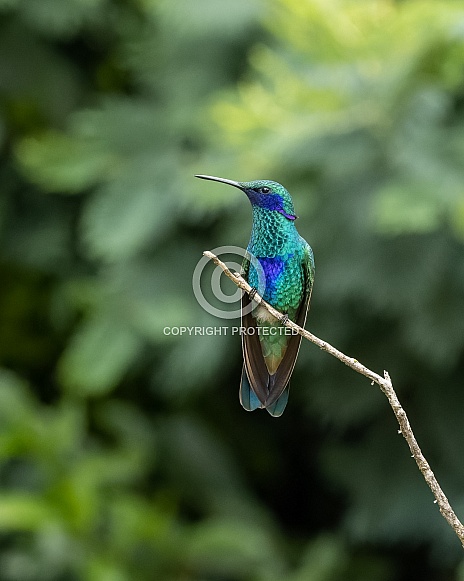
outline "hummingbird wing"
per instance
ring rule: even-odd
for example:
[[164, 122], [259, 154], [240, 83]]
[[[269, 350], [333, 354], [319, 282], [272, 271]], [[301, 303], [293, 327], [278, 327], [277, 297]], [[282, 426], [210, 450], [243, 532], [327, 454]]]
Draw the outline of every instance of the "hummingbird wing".
[[[265, 407], [265, 403], [268, 396], [269, 374], [264, 359], [260, 342], [256, 320], [252, 315], [249, 306], [251, 301], [246, 293], [242, 297], [242, 348], [244, 360], [244, 373], [248, 380], [248, 384], [260, 402], [260, 407]], [[240, 400], [243, 406], [247, 409], [246, 403], [242, 393], [245, 384], [242, 377], [241, 392]]]
[[[244, 360], [244, 364], [240, 389], [240, 402], [245, 409], [252, 411], [258, 407], [263, 407], [268, 395], [269, 374], [264, 360], [258, 334], [258, 330], [256, 320], [251, 313], [251, 301], [247, 293], [243, 293], [242, 298], [241, 334], [242, 338], [242, 349]], [[248, 277], [250, 262], [246, 257], [242, 264], [242, 275], [246, 280]], [[250, 389], [253, 393], [254, 397], [258, 399], [261, 404], [250, 409], [249, 401], [254, 399], [249, 394]]]

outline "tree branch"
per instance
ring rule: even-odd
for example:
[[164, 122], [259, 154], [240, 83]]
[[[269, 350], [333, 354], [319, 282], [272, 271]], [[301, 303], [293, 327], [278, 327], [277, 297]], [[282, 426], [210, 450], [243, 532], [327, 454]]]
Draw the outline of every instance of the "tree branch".
[[[290, 320], [285, 320], [284, 315], [265, 302], [257, 292], [253, 297], [254, 301], [266, 309], [284, 325], [299, 333], [303, 337], [338, 359], [353, 370], [363, 375], [378, 385], [387, 398], [400, 427], [400, 433], [404, 436], [413, 457], [424, 478], [431, 490], [442, 515], [455, 532], [464, 548], [464, 527], [456, 515], [423, 454], [417, 442], [406, 414], [399, 401], [387, 371], [384, 371], [383, 377], [372, 371], [353, 358], [347, 356], [332, 346], [296, 324]], [[226, 275], [240, 288], [249, 294], [252, 288], [240, 274], [231, 272], [224, 263], [211, 252], [207, 251], [202, 253], [223, 270]]]

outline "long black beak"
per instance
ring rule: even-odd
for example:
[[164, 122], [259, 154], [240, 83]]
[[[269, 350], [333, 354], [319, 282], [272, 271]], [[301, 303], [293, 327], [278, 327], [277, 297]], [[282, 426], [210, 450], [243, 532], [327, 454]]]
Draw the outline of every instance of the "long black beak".
[[223, 178], [205, 175], [197, 175], [193, 176], [202, 179], [214, 181], [223, 183], [231, 185], [239, 189], [243, 190], [243, 188], [240, 184], [240, 183], [235, 181]]

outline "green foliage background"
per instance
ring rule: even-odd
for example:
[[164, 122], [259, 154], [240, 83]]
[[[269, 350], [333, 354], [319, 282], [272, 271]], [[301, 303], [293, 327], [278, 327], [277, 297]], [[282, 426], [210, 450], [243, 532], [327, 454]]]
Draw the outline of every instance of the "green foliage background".
[[288, 408], [280, 420], [243, 411], [236, 400], [241, 364], [239, 336], [168, 336], [164, 327], [228, 325], [204, 312], [194, 299], [190, 278], [203, 249], [247, 243], [251, 223], [248, 203], [237, 191], [191, 178], [197, 172], [244, 180], [267, 178], [284, 183], [293, 194], [301, 233], [314, 248], [317, 272], [308, 329], [379, 372], [388, 368], [424, 452], [459, 516], [464, 517], [464, 168], [464, 2], [457, 0], [234, 0], [0, 0], [0, 581], [152, 581], [310, 581], [464, 580], [462, 549], [440, 514], [407, 449], [383, 395], [368, 382], [307, 343], [301, 349]]

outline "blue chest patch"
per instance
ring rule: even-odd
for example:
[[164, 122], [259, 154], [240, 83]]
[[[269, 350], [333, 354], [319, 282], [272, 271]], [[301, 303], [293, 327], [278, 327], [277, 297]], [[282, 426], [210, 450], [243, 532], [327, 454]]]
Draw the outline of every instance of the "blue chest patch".
[[[265, 283], [265, 287], [263, 295], [264, 300], [272, 304], [275, 304], [279, 302], [278, 298], [282, 292], [283, 277], [286, 265], [293, 255], [289, 255], [284, 258], [280, 256], [276, 257], [259, 257], [258, 259], [264, 273]], [[259, 288], [259, 278], [257, 273], [253, 266], [250, 266], [249, 279], [249, 284], [255, 288]]]
[[267, 285], [271, 285], [277, 281], [281, 274], [284, 268], [285, 264], [283, 257], [274, 257], [270, 258], [266, 257], [263, 257], [258, 259], [260, 263], [263, 268], [266, 280]]

